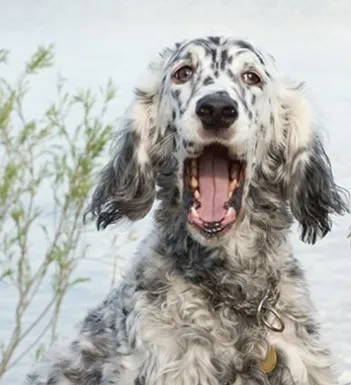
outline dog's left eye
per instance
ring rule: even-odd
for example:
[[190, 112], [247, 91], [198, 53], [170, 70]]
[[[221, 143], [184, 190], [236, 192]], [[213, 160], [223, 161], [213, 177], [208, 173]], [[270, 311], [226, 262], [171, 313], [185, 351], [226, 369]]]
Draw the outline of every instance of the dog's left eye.
[[184, 66], [175, 71], [172, 77], [178, 83], [184, 83], [188, 81], [192, 77], [193, 73], [193, 69], [189, 66]]
[[260, 85], [262, 82], [262, 80], [260, 76], [256, 73], [252, 71], [247, 71], [242, 74], [242, 78], [245, 83], [249, 85]]

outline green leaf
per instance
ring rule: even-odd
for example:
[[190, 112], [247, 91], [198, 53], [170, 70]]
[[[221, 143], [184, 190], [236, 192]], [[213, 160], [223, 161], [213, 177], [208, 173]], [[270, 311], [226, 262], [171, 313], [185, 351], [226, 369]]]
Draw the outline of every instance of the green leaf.
[[53, 45], [47, 46], [49, 47], [40, 46], [37, 51], [33, 54], [29, 61], [26, 64], [26, 71], [25, 69], [26, 74], [34, 74], [40, 69], [51, 67], [53, 64], [54, 55], [53, 50]]
[[13, 114], [16, 95], [14, 92], [11, 92], [7, 99], [0, 107], [0, 130], [5, 130], [9, 125], [9, 124], [11, 117], [12, 112]]
[[41, 359], [45, 353], [46, 349], [45, 345], [44, 343], [40, 343], [38, 347], [36, 348], [35, 353], [35, 361], [37, 361], [41, 360]]
[[91, 281], [91, 278], [87, 277], [81, 277], [79, 278], [78, 278], [74, 280], [69, 283], [69, 286], [72, 287], [78, 284], [89, 282]]
[[5, 49], [0, 49], [0, 63], [8, 64], [8, 61], [9, 51]]

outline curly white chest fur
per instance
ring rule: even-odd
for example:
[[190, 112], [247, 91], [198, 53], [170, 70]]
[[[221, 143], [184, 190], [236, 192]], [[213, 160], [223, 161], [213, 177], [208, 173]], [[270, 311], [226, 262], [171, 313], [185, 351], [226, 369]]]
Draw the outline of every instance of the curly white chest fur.
[[310, 384], [312, 380], [326, 385], [335, 384], [334, 374], [330, 369], [331, 364], [330, 357], [313, 338], [309, 338], [311, 344], [306, 344], [306, 336], [302, 339], [297, 332], [299, 320], [292, 314], [287, 314], [283, 306], [292, 301], [300, 301], [299, 306], [304, 308], [306, 300], [302, 288], [292, 288], [289, 281], [281, 285], [282, 293], [277, 308], [285, 322], [285, 329], [282, 333], [273, 332], [264, 327], [258, 327], [253, 320], [251, 330], [249, 325], [243, 327], [241, 318], [229, 308], [224, 307], [214, 310], [204, 294], [198, 286], [187, 283], [182, 278], [168, 277], [169, 287], [160, 301], [156, 301], [152, 306], [144, 293], [139, 295], [135, 306], [138, 322], [138, 330], [134, 364], [138, 366], [138, 380], [149, 385], [159, 385], [163, 384], [182, 385], [204, 384], [211, 385], [255, 383], [255, 376], [266, 376], [268, 381], [269, 374], [259, 372], [259, 362], [264, 360], [269, 344], [278, 351], [278, 361], [275, 374], [281, 377], [281, 382], [287, 375], [295, 384]]

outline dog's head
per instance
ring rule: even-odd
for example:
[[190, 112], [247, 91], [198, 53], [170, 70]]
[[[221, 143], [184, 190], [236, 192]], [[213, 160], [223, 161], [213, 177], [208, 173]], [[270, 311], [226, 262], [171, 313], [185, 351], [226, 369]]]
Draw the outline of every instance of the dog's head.
[[[135, 91], [135, 97], [124, 117], [123, 123], [116, 139], [112, 158], [103, 170], [89, 209], [97, 218], [98, 227], [104, 227], [125, 217], [137, 221], [149, 212], [156, 197], [156, 185], [160, 186], [160, 199], [164, 201], [163, 208], [170, 207], [194, 238], [205, 244], [217, 243], [233, 232], [246, 215], [255, 215], [264, 226], [271, 226], [275, 211], [293, 215], [301, 225], [303, 241], [314, 243], [318, 236], [323, 237], [331, 230], [331, 214], [342, 214], [347, 211], [346, 194], [335, 184], [329, 161], [319, 136], [318, 128], [313, 122], [309, 104], [301, 87], [289, 84], [276, 70], [273, 58], [245, 41], [224, 38], [211, 37], [179, 43], [172, 49], [166, 49], [155, 62], [151, 63], [145, 86], [139, 86]], [[168, 217], [170, 228], [175, 217]]]

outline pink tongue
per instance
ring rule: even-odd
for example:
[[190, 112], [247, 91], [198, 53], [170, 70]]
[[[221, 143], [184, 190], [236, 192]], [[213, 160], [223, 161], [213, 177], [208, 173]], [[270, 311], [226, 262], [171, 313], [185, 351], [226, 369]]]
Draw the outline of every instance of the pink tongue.
[[210, 222], [220, 221], [224, 217], [227, 210], [224, 207], [225, 203], [228, 199], [229, 185], [228, 162], [227, 154], [219, 148], [213, 148], [213, 150], [204, 152], [204, 155], [199, 158], [199, 174], [200, 196], [200, 201], [201, 207], [197, 210], [200, 217], [203, 221]]

